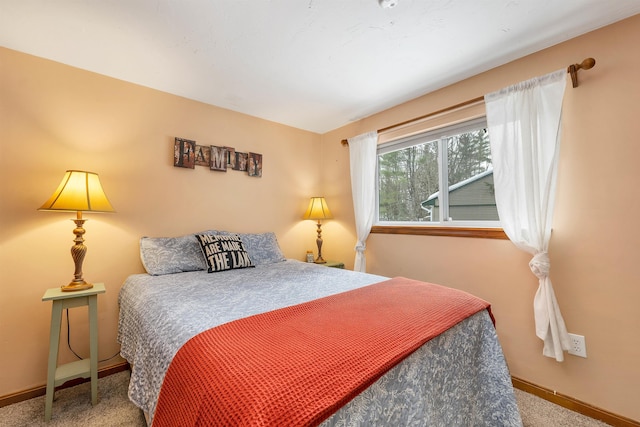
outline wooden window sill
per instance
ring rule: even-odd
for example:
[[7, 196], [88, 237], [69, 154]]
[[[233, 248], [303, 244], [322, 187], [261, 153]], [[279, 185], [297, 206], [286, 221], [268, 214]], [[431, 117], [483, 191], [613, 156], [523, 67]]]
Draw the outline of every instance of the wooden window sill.
[[464, 227], [453, 227], [409, 226], [373, 226], [370, 233], [381, 234], [421, 235], [432, 236], [439, 236], [462, 237], [475, 238], [498, 239], [508, 239], [502, 228], [486, 228]]

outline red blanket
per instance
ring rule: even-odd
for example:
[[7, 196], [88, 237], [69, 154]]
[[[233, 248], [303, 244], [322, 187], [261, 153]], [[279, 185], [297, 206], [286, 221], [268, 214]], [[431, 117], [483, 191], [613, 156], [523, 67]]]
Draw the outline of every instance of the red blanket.
[[234, 321], [208, 330], [194, 337], [179, 350], [169, 367], [162, 386], [152, 427], [175, 426], [305, 426], [318, 425], [390, 369], [430, 339], [482, 309], [490, 309], [488, 303], [464, 292], [436, 285], [403, 278], [395, 278], [374, 285]]

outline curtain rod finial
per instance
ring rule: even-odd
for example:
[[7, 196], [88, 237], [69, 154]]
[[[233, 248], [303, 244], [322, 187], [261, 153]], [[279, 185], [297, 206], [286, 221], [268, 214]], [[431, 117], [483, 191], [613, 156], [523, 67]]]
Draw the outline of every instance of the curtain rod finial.
[[594, 67], [596, 62], [594, 58], [586, 58], [579, 64], [573, 64], [568, 67], [567, 72], [571, 75], [572, 83], [573, 88], [576, 88], [578, 85], [577, 71], [580, 69], [588, 70]]
[[587, 70], [592, 68], [594, 67], [596, 62], [594, 58], [586, 58], [586, 59], [582, 61], [583, 62], [576, 67], [579, 69], [583, 69]]

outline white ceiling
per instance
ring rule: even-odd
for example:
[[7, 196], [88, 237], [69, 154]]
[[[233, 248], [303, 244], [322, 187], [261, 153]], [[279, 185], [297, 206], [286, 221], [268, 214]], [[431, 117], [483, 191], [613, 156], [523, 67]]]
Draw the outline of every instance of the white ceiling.
[[640, 13], [640, 0], [399, 0], [396, 7], [384, 9], [372, 0], [0, 0], [0, 46], [24, 52], [127, 81], [310, 131], [322, 133], [534, 52], [630, 16]]

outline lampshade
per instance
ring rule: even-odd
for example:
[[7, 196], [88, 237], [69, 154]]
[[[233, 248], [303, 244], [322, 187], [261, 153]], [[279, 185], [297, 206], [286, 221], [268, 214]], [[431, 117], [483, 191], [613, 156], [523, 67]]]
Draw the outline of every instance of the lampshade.
[[115, 212], [106, 196], [102, 188], [98, 175], [92, 172], [73, 170], [67, 170], [63, 179], [57, 189], [53, 194], [38, 210], [57, 211], [80, 211], [103, 212]]
[[326, 201], [324, 197], [311, 197], [309, 205], [307, 210], [303, 216], [303, 219], [320, 220], [325, 219], [329, 219], [333, 218], [333, 217], [327, 205]]

